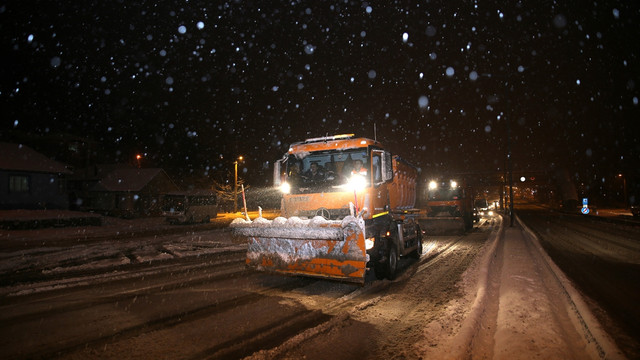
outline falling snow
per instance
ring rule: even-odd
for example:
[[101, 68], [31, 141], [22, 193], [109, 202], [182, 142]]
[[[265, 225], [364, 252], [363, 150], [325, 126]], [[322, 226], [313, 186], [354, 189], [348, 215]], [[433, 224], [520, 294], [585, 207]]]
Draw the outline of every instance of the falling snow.
[[[587, 183], [601, 177], [637, 169], [640, 112], [637, 59], [640, 12], [628, 2], [608, 0], [574, 7], [570, 4], [484, 4], [475, 2], [463, 8], [444, 3], [374, 4], [351, 2], [300, 4], [295, 2], [267, 7], [253, 7], [238, 1], [221, 5], [124, 2], [115, 12], [112, 4], [44, 4], [35, 12], [18, 2], [1, 6], [0, 13], [6, 28], [2, 36], [4, 62], [0, 103], [6, 118], [3, 141], [13, 141], [18, 135], [30, 140], [60, 134], [84, 137], [102, 150], [90, 156], [103, 163], [127, 162], [132, 152], [145, 151], [149, 165], [161, 167], [178, 177], [190, 174], [228, 180], [229, 160], [241, 153], [248, 157], [247, 181], [262, 184], [272, 175], [259, 164], [279, 158], [293, 141], [329, 134], [350, 133], [379, 139], [425, 171], [501, 171], [509, 124], [514, 165], [534, 170], [557, 164], [574, 167], [571, 172]], [[61, 159], [82, 167], [84, 161], [63, 153]]]

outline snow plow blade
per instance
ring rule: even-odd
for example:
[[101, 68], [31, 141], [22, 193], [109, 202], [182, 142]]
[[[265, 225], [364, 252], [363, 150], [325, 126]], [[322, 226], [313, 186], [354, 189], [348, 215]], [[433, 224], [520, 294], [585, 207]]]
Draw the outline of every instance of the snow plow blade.
[[465, 233], [465, 223], [462, 217], [444, 217], [429, 217], [421, 219], [419, 222], [423, 231], [430, 235], [460, 235]]
[[364, 221], [360, 218], [349, 216], [341, 221], [336, 220], [330, 221], [318, 216], [310, 220], [294, 217], [287, 219], [280, 217], [272, 221], [260, 218], [251, 222], [241, 219], [235, 219], [231, 225], [233, 237], [246, 237], [248, 244], [246, 265], [257, 270], [332, 279], [363, 284], [365, 279], [367, 258], [364, 235]]

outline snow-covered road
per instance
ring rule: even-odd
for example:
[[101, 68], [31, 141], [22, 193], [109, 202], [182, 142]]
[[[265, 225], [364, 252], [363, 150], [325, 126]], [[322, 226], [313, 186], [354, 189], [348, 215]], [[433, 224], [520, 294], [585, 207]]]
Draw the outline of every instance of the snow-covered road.
[[[518, 221], [515, 228], [504, 227], [501, 217], [484, 219], [466, 236], [428, 237], [421, 260], [402, 260], [400, 276], [394, 281], [375, 281], [372, 275], [364, 287], [327, 281], [247, 272], [244, 267], [243, 244], [234, 243], [223, 229], [111, 240], [103, 234], [70, 242], [61, 235], [53, 245], [46, 243], [51, 234], [47, 231], [34, 233], [32, 238], [17, 232], [2, 232], [0, 239], [22, 237], [32, 245], [2, 251], [0, 269], [0, 349], [11, 358], [45, 357], [80, 358], [158, 358], [212, 358], [223, 357], [335, 359], [368, 358], [406, 359], [411, 358], [633, 358], [636, 342], [621, 352], [616, 344], [622, 337], [592, 313], [599, 308], [574, 287], [541, 247], [535, 231]], [[635, 259], [628, 249], [634, 244], [614, 236], [608, 242], [627, 249], [624, 261]], [[599, 256], [611, 256], [613, 244], [604, 244]], [[83, 231], [107, 231], [94, 228]], [[82, 229], [66, 230], [75, 233]]]

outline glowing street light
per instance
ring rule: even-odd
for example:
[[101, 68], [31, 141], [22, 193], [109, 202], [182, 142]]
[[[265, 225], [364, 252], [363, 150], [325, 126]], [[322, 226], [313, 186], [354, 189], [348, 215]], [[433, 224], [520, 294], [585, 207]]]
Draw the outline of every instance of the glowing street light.
[[142, 155], [140, 154], [136, 154], [136, 157], [138, 168], [142, 167], [141, 166], [141, 161]]
[[621, 173], [620, 172], [617, 176], [617, 177], [622, 179], [623, 181], [623, 195], [624, 199], [623, 199], [625, 209], [627, 206], [627, 192], [626, 177]]
[[234, 180], [234, 212], [237, 212], [237, 200], [238, 180], [238, 161], [243, 161], [243, 156], [239, 156], [236, 161], [234, 161], [234, 170], [235, 175]]

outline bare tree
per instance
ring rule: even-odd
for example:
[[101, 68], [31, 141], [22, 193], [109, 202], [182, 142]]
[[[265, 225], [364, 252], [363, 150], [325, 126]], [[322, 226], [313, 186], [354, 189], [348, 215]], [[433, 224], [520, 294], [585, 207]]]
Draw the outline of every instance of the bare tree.
[[[231, 183], [220, 183], [214, 180], [214, 189], [217, 195], [219, 203], [225, 211], [229, 211], [233, 206], [234, 199], [236, 194], [234, 192], [234, 185]], [[238, 181], [238, 192], [237, 196], [241, 199], [241, 187], [244, 183], [244, 180], [240, 179]], [[251, 186], [245, 186], [245, 192], [249, 187]]]

